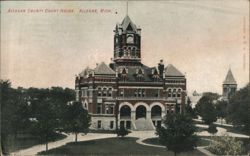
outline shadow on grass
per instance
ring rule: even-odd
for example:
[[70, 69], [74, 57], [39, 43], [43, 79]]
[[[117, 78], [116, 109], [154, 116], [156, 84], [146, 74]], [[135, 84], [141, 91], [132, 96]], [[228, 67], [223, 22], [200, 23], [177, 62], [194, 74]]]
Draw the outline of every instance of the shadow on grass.
[[[44, 151], [37, 154], [41, 155], [160, 155], [158, 156], [165, 155], [173, 155], [173, 152], [169, 151], [168, 151], [164, 148], [146, 146], [136, 143], [137, 138], [131, 137], [118, 138], [116, 137], [117, 138], [97, 139], [99, 140], [84, 141], [75, 143], [69, 143], [63, 146], [53, 149], [50, 150], [46, 152]], [[203, 154], [196, 150], [184, 153], [184, 155], [188, 156], [195, 155], [203, 155]], [[183, 154], [178, 154], [181, 155]]]
[[[157, 145], [163, 146], [165, 145], [161, 144], [158, 137], [153, 137], [155, 138], [149, 138], [142, 141], [143, 142], [148, 144]], [[197, 147], [200, 146], [207, 146], [211, 143], [210, 142], [209, 140], [205, 140], [208, 138], [199, 137], [199, 140], [197, 142]]]
[[[28, 134], [22, 133], [24, 134], [18, 134], [16, 138], [13, 136], [8, 136], [7, 140], [8, 141], [4, 142], [5, 150], [7, 150], [3, 152], [8, 153], [9, 153], [24, 149], [26, 149], [36, 145], [42, 144], [46, 143], [38, 137]], [[49, 138], [49, 142], [60, 140], [66, 138], [66, 135], [61, 134], [57, 133], [56, 133], [52, 136], [54, 137]]]

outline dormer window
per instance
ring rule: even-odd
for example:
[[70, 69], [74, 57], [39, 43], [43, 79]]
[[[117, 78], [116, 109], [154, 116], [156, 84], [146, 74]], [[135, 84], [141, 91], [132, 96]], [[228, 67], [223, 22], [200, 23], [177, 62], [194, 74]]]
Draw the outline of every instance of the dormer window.
[[143, 69], [140, 68], [136, 70], [136, 76], [138, 81], [142, 81], [144, 76], [144, 72]]
[[127, 74], [128, 72], [126, 68], [123, 68], [121, 71], [121, 79], [124, 81], [126, 81], [127, 77]]
[[152, 77], [154, 81], [155, 82], [159, 81], [159, 75], [157, 69], [153, 69], [152, 72]]

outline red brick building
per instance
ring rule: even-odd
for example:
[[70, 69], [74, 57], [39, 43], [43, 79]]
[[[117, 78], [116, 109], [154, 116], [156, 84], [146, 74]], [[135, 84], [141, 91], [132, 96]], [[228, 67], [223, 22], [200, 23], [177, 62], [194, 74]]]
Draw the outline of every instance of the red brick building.
[[121, 24], [117, 24], [114, 31], [114, 51], [113, 62], [110, 63], [109, 66], [102, 62], [94, 69], [86, 68], [77, 76], [75, 81], [76, 97], [77, 101], [82, 101], [84, 107], [88, 110], [91, 115], [92, 123], [91, 128], [96, 129], [106, 129], [110, 130], [120, 126], [124, 126], [129, 129], [136, 130], [151, 130], [155, 128], [155, 126], [160, 125], [162, 117], [168, 113], [179, 113], [183, 112], [186, 101], [186, 77], [176, 68], [170, 64], [165, 66], [162, 60], [154, 67], [148, 67], [141, 62], [141, 29], [134, 24], [127, 15], [123, 20]]

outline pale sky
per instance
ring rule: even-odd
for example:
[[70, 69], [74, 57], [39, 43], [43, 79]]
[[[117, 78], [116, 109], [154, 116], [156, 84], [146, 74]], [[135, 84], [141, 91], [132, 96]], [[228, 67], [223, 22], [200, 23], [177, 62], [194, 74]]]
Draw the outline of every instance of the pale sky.
[[[117, 22], [121, 22], [126, 14], [126, 1], [109, 2], [97, 1], [74, 1], [70, 2], [64, 1], [39, 1], [35, 2], [31, 1], [16, 2], [12, 1], [1, 1], [1, 79], [10, 79], [14, 87], [20, 86], [25, 87], [45, 87], [58, 86], [74, 88], [74, 83], [75, 75], [79, 73], [87, 66], [94, 68], [96, 64], [104, 61], [107, 65], [113, 55], [113, 31]], [[222, 0], [218, 1], [208, 0], [185, 0], [181, 1], [158, 1], [154, 2], [146, 1], [135, 1], [129, 2], [128, 14], [134, 23], [142, 28], [142, 61], [145, 65], [152, 66], [156, 66], [160, 59], [164, 60], [165, 65], [171, 63], [187, 76], [187, 88], [189, 93], [195, 90], [199, 92], [211, 91], [221, 93], [222, 83], [230, 66], [237, 82], [239, 88], [245, 86], [249, 80], [249, 4], [248, 0]], [[79, 9], [97, 9], [99, 13], [79, 13]], [[62, 9], [74, 9], [74, 13], [63, 13], [59, 11]], [[57, 13], [45, 13], [45, 9], [59, 9]], [[25, 13], [7, 12], [16, 9], [25, 9]], [[43, 12], [34, 13], [26, 12], [32, 9], [41, 9]], [[100, 9], [106, 9], [111, 12], [100, 13]]]

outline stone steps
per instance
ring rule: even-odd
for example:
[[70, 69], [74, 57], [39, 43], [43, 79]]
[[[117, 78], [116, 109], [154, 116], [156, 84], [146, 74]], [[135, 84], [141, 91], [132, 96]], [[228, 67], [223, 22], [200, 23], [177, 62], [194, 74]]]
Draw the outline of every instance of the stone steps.
[[155, 126], [154, 128], [153, 124], [151, 120], [148, 120], [144, 118], [137, 118], [139, 119], [135, 120], [135, 130], [142, 131], [151, 130], [155, 130]]

